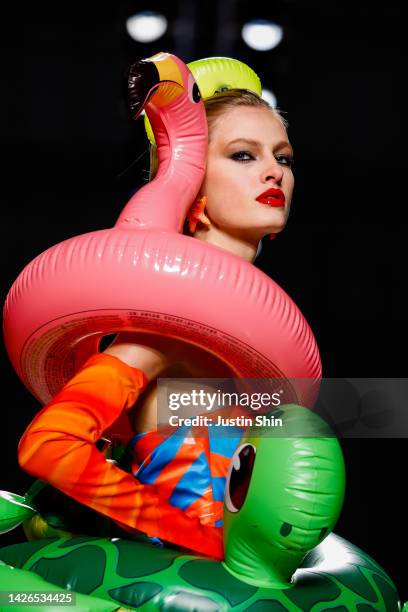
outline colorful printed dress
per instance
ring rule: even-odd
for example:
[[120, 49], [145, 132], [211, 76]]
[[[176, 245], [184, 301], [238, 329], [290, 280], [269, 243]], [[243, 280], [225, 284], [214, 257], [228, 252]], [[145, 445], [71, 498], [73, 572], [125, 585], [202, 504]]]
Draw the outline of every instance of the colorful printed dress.
[[213, 428], [209, 429], [206, 436], [202, 431], [196, 436], [190, 427], [181, 427], [165, 436], [159, 432], [151, 432], [139, 434], [129, 443], [133, 449], [133, 457], [132, 472], [138, 481], [160, 487], [171, 506], [179, 508], [189, 516], [198, 518], [202, 524], [214, 526], [218, 528], [222, 528], [223, 502], [226, 478], [231, 458], [243, 433], [237, 428], [232, 436], [230, 431], [226, 437], [221, 437], [218, 432], [213, 435]]

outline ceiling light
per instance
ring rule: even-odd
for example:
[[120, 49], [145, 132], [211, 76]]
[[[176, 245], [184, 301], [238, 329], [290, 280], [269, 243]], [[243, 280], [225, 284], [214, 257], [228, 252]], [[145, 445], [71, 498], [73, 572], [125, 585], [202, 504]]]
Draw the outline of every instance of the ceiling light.
[[262, 97], [265, 101], [269, 103], [272, 108], [276, 108], [277, 106], [277, 99], [273, 92], [271, 90], [262, 88]]
[[167, 20], [163, 15], [149, 11], [144, 11], [128, 18], [126, 24], [127, 31], [131, 38], [138, 42], [146, 43], [154, 41], [160, 38], [165, 32], [167, 28]]
[[283, 37], [283, 30], [281, 26], [273, 22], [261, 19], [256, 19], [245, 24], [242, 29], [242, 38], [249, 47], [259, 51], [264, 51], [272, 49], [280, 43]]

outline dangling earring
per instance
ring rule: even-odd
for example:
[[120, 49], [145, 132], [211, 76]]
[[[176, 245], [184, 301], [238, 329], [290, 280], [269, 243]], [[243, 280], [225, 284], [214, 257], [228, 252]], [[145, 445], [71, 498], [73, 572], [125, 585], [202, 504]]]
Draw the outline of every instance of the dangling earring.
[[205, 225], [210, 226], [210, 221], [204, 212], [208, 199], [206, 195], [201, 197], [197, 197], [188, 212], [186, 216], [189, 226], [189, 231], [193, 234], [196, 230], [197, 225], [199, 221]]
[[274, 240], [277, 236], [277, 234], [276, 233], [272, 233], [269, 235], [269, 239], [272, 240]]

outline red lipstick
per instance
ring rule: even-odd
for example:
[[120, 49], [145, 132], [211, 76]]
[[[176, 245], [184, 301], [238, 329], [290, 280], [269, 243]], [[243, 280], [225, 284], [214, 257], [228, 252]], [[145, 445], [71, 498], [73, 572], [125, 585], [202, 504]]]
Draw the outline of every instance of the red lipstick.
[[283, 192], [279, 189], [275, 189], [271, 188], [259, 195], [256, 199], [259, 202], [270, 206], [277, 207], [284, 207], [285, 203], [285, 196]]

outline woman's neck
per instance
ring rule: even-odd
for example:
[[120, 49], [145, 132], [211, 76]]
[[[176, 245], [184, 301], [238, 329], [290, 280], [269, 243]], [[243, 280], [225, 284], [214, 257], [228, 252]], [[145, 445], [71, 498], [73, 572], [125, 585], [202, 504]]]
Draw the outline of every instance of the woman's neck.
[[255, 260], [259, 241], [262, 238], [259, 236], [255, 236], [250, 239], [242, 237], [238, 232], [235, 234], [229, 231], [228, 233], [217, 227], [212, 223], [210, 227], [198, 227], [194, 235], [195, 238], [222, 248], [231, 253], [251, 263]]

